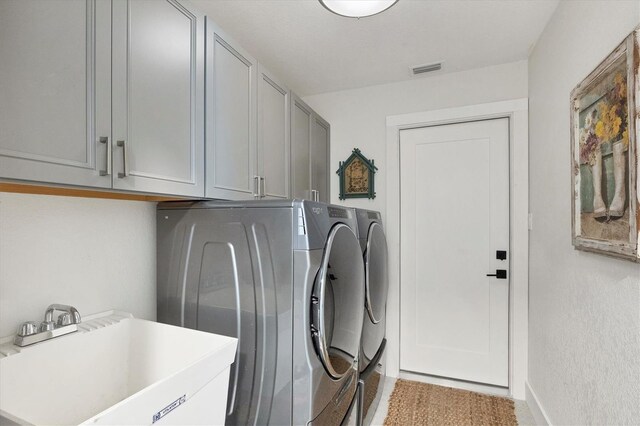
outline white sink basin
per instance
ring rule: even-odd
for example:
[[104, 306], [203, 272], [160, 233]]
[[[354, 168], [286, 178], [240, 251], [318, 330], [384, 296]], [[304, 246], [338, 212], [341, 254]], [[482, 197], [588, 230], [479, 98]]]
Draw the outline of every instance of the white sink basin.
[[8, 356], [0, 357], [0, 417], [22, 424], [207, 424], [224, 423], [229, 366], [234, 361], [237, 339], [132, 318], [128, 316], [115, 314], [83, 322], [77, 332], [20, 349]]

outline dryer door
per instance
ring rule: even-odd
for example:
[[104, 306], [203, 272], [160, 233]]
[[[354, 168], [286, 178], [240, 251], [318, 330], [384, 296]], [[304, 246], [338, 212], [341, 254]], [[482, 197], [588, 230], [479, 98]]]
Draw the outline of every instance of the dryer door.
[[366, 281], [366, 307], [370, 320], [375, 324], [379, 323], [383, 318], [385, 314], [386, 304], [388, 289], [388, 256], [386, 239], [382, 227], [379, 223], [374, 222], [370, 225], [368, 233], [365, 255]]
[[364, 267], [361, 250], [357, 238], [351, 229], [343, 224], [337, 224], [331, 230], [324, 251], [322, 263], [315, 282], [311, 300], [311, 332], [316, 351], [328, 374], [336, 380], [350, 372], [356, 361], [359, 349], [364, 311]]

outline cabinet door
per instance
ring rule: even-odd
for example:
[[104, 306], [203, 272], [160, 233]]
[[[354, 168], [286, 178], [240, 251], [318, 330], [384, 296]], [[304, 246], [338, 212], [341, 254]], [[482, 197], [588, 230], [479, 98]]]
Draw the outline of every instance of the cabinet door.
[[257, 173], [256, 144], [256, 72], [257, 62], [214, 25], [211, 20], [207, 20], [207, 109], [206, 126], [207, 130], [206, 151], [206, 197], [213, 198], [241, 200], [254, 198], [257, 188], [255, 177]]
[[329, 159], [330, 137], [330, 128], [329, 123], [314, 113], [312, 117], [311, 142], [311, 186], [317, 193], [318, 201], [330, 203], [329, 184]]
[[289, 198], [289, 157], [290, 153], [289, 122], [289, 90], [260, 65], [258, 83], [258, 158], [259, 174], [263, 179], [262, 194], [268, 198]]
[[310, 159], [311, 131], [311, 120], [313, 113], [311, 109], [296, 95], [292, 93], [291, 110], [291, 184], [292, 189], [291, 193], [293, 198], [311, 199], [311, 182]]
[[204, 193], [204, 16], [185, 1], [167, 0], [113, 0], [113, 156], [114, 170], [113, 187], [119, 189], [202, 197]]
[[103, 187], [110, 187], [108, 145], [110, 141], [111, 109], [110, 80], [111, 4], [109, 0], [61, 0], [56, 2], [44, 1], [0, 1], [0, 108], [0, 177], [24, 180]]

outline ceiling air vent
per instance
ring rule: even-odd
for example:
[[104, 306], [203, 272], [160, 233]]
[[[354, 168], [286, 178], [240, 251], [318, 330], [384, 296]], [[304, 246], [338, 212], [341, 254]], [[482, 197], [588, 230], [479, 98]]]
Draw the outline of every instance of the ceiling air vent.
[[417, 75], [435, 71], [441, 70], [442, 66], [442, 62], [438, 62], [436, 63], [428, 64], [415, 66], [411, 68], [412, 73], [413, 75]]

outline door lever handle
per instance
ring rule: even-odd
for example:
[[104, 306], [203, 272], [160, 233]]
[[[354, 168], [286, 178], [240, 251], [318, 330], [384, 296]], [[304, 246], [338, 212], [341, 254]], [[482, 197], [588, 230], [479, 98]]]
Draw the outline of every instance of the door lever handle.
[[507, 271], [503, 269], [497, 269], [495, 274], [486, 274], [486, 276], [491, 277], [495, 277], [498, 279], [506, 279], [507, 277]]

